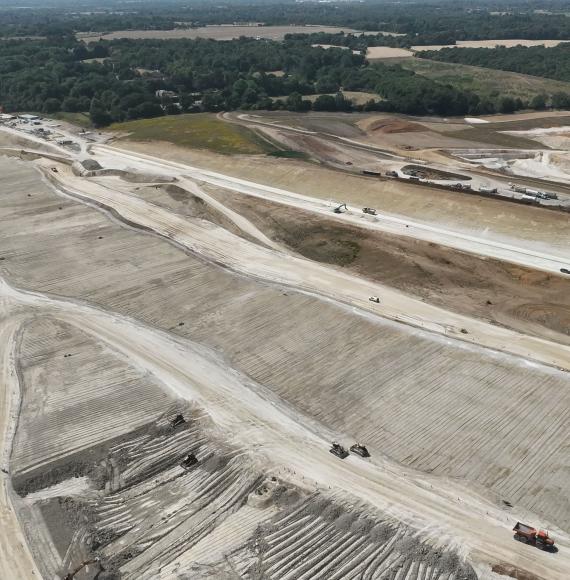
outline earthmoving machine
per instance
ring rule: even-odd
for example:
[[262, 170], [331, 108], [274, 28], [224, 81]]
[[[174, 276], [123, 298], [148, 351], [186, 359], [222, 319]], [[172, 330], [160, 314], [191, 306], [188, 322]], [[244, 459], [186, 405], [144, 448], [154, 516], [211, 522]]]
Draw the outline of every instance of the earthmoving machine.
[[371, 215], [377, 215], [377, 210], [374, 208], [373, 208], [366, 207], [362, 209], [363, 213]]
[[188, 469], [198, 463], [198, 460], [194, 453], [189, 453], [181, 463], [180, 466], [185, 469]]
[[380, 303], [380, 298], [377, 296], [370, 296], [369, 299], [369, 301], [376, 303]]
[[369, 452], [365, 446], [359, 443], [355, 443], [350, 447], [350, 451], [365, 458], [370, 457], [370, 453]]
[[518, 521], [513, 530], [515, 532], [514, 539], [521, 542], [533, 545], [542, 550], [551, 551], [554, 549], [554, 540], [550, 538], [548, 532], [543, 530], [538, 530]]
[[347, 205], [343, 203], [333, 209], [334, 212], [339, 214], [342, 213], [344, 207], [344, 211], [348, 211]]
[[185, 423], [186, 422], [183, 415], [182, 414], [178, 414], [170, 421], [171, 427], [173, 427], [173, 428]]
[[345, 448], [338, 443], [333, 441], [330, 451], [332, 454], [342, 459], [348, 457], [349, 453]]

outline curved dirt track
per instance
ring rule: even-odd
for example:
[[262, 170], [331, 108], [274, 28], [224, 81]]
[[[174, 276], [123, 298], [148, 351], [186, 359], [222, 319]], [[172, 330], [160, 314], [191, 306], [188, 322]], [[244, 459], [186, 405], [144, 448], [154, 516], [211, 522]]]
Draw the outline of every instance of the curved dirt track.
[[16, 369], [15, 352], [18, 331], [21, 324], [20, 315], [11, 313], [3, 297], [0, 297], [0, 385], [0, 442], [1, 460], [0, 467], [5, 471], [0, 474], [0, 579], [15, 579], [42, 578], [29, 550], [13, 506], [13, 490], [7, 471], [17, 417], [19, 401], [19, 387]]

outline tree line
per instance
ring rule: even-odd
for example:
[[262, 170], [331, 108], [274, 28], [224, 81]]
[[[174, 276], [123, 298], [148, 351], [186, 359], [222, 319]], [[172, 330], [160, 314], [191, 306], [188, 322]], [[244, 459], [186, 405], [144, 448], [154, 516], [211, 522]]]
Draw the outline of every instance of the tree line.
[[533, 39], [570, 39], [570, 18], [566, 17], [567, 8], [563, 0], [549, 1], [536, 0], [512, 2], [508, 0], [482, 0], [475, 5], [447, 0], [430, 0], [421, 3], [413, 2], [390, 3], [368, 0], [361, 2], [304, 2], [268, 0], [261, 2], [252, 0], [217, 3], [194, 0], [183, 2], [155, 1], [128, 1], [127, 10], [122, 2], [93, 3], [97, 10], [88, 10], [89, 2], [85, 2], [80, 12], [75, 5], [45, 8], [40, 5], [32, 9], [0, 10], [0, 36], [55, 36], [87, 31], [109, 31], [130, 29], [163, 30], [240, 22], [262, 22], [268, 25], [328, 25], [368, 31], [389, 31], [405, 35], [405, 44], [452, 44], [459, 40], [500, 39], [518, 38]]
[[[473, 115], [512, 111], [530, 106], [543, 107], [545, 103], [529, 103], [501, 96], [492, 101], [473, 92], [427, 78], [396, 65], [368, 62], [363, 54], [340, 48], [324, 49], [311, 46], [324, 36], [290, 35], [282, 42], [243, 38], [232, 41], [218, 41], [206, 39], [152, 40], [121, 39], [94, 43], [86, 46], [70, 35], [54, 39], [0, 41], [0, 105], [7, 111], [32, 111], [50, 114], [60, 112], [89, 112], [95, 126], [104, 126], [113, 122], [185, 112], [235, 110], [264, 110], [285, 109], [295, 111], [317, 110], [326, 111], [377, 110], [419, 115]], [[364, 91], [378, 95], [364, 104], [356, 106], [344, 96], [344, 91]], [[346, 37], [349, 47], [359, 39]]]

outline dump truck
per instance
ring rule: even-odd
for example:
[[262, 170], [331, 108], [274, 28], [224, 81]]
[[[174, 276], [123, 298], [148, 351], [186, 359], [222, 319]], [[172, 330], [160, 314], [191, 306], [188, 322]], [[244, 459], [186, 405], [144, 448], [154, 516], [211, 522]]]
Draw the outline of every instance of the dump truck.
[[538, 530], [521, 522], [517, 522], [513, 529], [514, 533], [514, 539], [523, 543], [533, 545], [542, 550], [548, 551], [554, 549], [554, 540], [550, 538], [548, 532], [543, 530]]
[[366, 458], [371, 456], [369, 452], [365, 446], [359, 443], [355, 443], [350, 447], [350, 451], [361, 456]]
[[328, 451], [334, 455], [342, 459], [348, 457], [349, 453], [345, 448], [338, 443], [337, 442], [333, 442], [330, 450]]
[[185, 469], [188, 469], [194, 465], [198, 464], [198, 460], [194, 453], [189, 453], [184, 459], [181, 463], [180, 466]]
[[362, 209], [363, 213], [371, 215], [377, 215], [377, 210], [374, 208], [373, 208], [366, 207]]

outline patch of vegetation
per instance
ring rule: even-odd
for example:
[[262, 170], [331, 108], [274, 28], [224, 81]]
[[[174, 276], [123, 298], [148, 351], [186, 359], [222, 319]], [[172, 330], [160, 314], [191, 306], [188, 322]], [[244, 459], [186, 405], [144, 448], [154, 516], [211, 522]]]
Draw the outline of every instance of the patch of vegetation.
[[93, 128], [90, 117], [88, 113], [84, 113], [78, 112], [76, 113], [60, 111], [51, 115], [51, 117], [58, 120], [65, 121], [84, 128]]
[[109, 128], [115, 131], [128, 133], [127, 139], [139, 141], [165, 141], [179, 146], [200, 149], [205, 149], [226, 155], [239, 154], [254, 154], [273, 153], [272, 147], [253, 132], [246, 128], [219, 120], [212, 114], [203, 113], [197, 114], [179, 115], [148, 119], [142, 119], [121, 123], [114, 124]]
[[275, 157], [281, 158], [300, 159], [306, 160], [311, 159], [307, 153], [298, 151], [290, 150], [279, 150], [275, 151], [269, 153], [268, 155]]
[[532, 99], [538, 95], [552, 95], [558, 92], [565, 92], [570, 93], [570, 83], [513, 72], [499, 71], [466, 64], [442, 62], [421, 57], [415, 58], [389, 59], [404, 68], [437, 82], [445, 84], [452, 84], [458, 88], [476, 93], [483, 98], [495, 99], [500, 95], [506, 95], [515, 98]]
[[542, 77], [550, 78], [563, 81], [570, 81], [570, 42], [553, 47], [537, 46], [527, 47], [523, 46], [488, 48], [447, 48], [437, 51], [427, 51], [421, 54], [422, 58], [427, 58], [440, 61], [472, 65], [493, 69], [512, 71]]
[[307, 232], [303, 239], [293, 246], [302, 255], [307, 258], [319, 262], [343, 266], [347, 266], [354, 262], [360, 253], [361, 247], [359, 243], [353, 240], [333, 237], [335, 235], [317, 234]]

